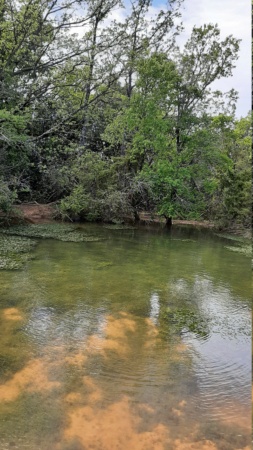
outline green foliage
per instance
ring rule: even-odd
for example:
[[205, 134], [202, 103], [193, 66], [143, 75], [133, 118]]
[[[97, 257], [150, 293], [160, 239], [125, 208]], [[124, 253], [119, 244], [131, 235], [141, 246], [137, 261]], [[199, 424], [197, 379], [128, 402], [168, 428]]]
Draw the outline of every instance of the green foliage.
[[74, 185], [70, 194], [61, 201], [60, 206], [60, 210], [63, 218], [67, 217], [71, 219], [80, 218], [90, 221], [99, 220], [117, 222], [121, 220], [124, 215], [131, 212], [131, 207], [126, 193], [119, 190], [117, 182], [117, 178], [114, 165], [110, 159], [104, 158], [99, 154], [86, 151], [83, 155], [79, 156], [77, 160], [75, 160], [71, 170], [67, 169], [74, 181]]
[[15, 191], [11, 191], [9, 187], [7, 182], [3, 181], [4, 180], [0, 178], [0, 211], [1, 211], [6, 214], [4, 215], [7, 217], [9, 216], [12, 210], [13, 204], [17, 197], [17, 196]]
[[0, 131], [1, 139], [6, 143], [12, 142], [15, 143], [19, 142], [23, 142], [27, 140], [27, 135], [25, 132], [29, 116], [28, 114], [17, 114], [12, 110], [10, 111], [6, 109], [0, 109]]
[[198, 219], [202, 217], [206, 210], [206, 197], [212, 191], [213, 187], [211, 180], [207, 183], [205, 182], [208, 171], [199, 165], [193, 163], [189, 163], [187, 152], [175, 156], [171, 161], [158, 158], [151, 167], [145, 166], [143, 170], [143, 176], [151, 181], [151, 189], [158, 214], [168, 217], [184, 219]]
[[148, 194], [149, 198], [146, 204], [157, 213], [166, 217], [176, 218], [199, 219], [208, 215], [208, 204], [218, 184], [216, 176], [215, 167], [224, 167], [225, 158], [218, 149], [219, 137], [212, 125], [212, 119], [205, 114], [201, 117], [188, 115], [188, 122], [183, 125], [193, 128], [179, 135], [181, 140], [179, 146], [174, 136], [175, 119], [172, 112], [177, 102], [178, 88], [180, 77], [174, 63], [163, 54], [155, 54], [141, 61], [138, 67], [138, 77], [136, 81], [136, 91], [132, 94], [129, 105], [107, 128], [104, 136], [113, 146], [118, 145], [121, 152], [123, 148], [129, 166], [139, 179], [148, 184]]
[[147, 58], [141, 60], [138, 65], [138, 77], [136, 83], [136, 91], [132, 94], [128, 108], [125, 108], [120, 116], [116, 117], [106, 130], [104, 137], [112, 144], [120, 144], [120, 150], [124, 149], [124, 155], [126, 155], [132, 167], [136, 172], [142, 169], [145, 160], [151, 162], [155, 154], [164, 154], [168, 148], [170, 124], [165, 120], [166, 106], [168, 103], [172, 103], [175, 93], [175, 84], [178, 77], [175, 65], [163, 54], [156, 54], [156, 53]]
[[[239, 41], [231, 35], [222, 40], [217, 25], [206, 24], [201, 27], [195, 27], [182, 52], [175, 44], [175, 38], [180, 30], [178, 23], [180, 1], [174, 0], [154, 18], [149, 19], [147, 12], [152, 2], [133, 1], [125, 21], [104, 26], [105, 20], [122, 2], [115, 0], [74, 2], [27, 0], [14, 3], [10, 0], [0, 0], [1, 31], [0, 36], [0, 209], [8, 220], [14, 201], [59, 202], [60, 216], [65, 219], [122, 223], [126, 216], [137, 220], [139, 211], [146, 210], [168, 218], [195, 219], [216, 219], [222, 227], [233, 225], [249, 228], [250, 186], [251, 181], [249, 148], [251, 131], [248, 117], [235, 122], [234, 115], [237, 94], [233, 89], [230, 93], [213, 92], [210, 87], [215, 80], [231, 75], [239, 50]], [[85, 24], [85, 32], [82, 38], [73, 32], [73, 27]]]
[[228, 159], [227, 171], [220, 171], [217, 178], [218, 182], [218, 187], [215, 199], [216, 203], [216, 216], [221, 226], [225, 228], [237, 227], [246, 228], [251, 228], [251, 206], [252, 202], [251, 193], [252, 182], [251, 163], [251, 143], [252, 135], [251, 115], [234, 122], [233, 127], [222, 132], [225, 137], [225, 144], [223, 150]]

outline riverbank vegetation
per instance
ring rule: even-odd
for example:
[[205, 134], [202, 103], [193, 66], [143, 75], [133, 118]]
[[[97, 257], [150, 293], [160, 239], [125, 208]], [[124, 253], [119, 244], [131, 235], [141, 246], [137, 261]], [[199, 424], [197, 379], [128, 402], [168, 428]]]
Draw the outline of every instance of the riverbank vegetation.
[[1, 27], [0, 42], [0, 207], [2, 220], [6, 222], [13, 213], [13, 205], [24, 202], [57, 203], [59, 217], [66, 219], [123, 223], [126, 216], [138, 221], [140, 210], [164, 217], [170, 226], [172, 219], [195, 220], [211, 220], [224, 229], [248, 229], [251, 224], [251, 117], [235, 118], [237, 93], [233, 90], [225, 93], [212, 89], [214, 81], [231, 75], [238, 56], [240, 42], [232, 36], [222, 39], [217, 25], [208, 24], [193, 28], [191, 36], [182, 48], [177, 45], [177, 38], [184, 26], [180, 22], [181, 0], [170, 0], [169, 5], [151, 18], [147, 11], [152, 4], [150, 0], [134, 1], [125, 9], [121, 20], [114, 20], [116, 12], [125, 5], [118, 0], [55, 1], [24, 0], [20, 2], [0, 0]]

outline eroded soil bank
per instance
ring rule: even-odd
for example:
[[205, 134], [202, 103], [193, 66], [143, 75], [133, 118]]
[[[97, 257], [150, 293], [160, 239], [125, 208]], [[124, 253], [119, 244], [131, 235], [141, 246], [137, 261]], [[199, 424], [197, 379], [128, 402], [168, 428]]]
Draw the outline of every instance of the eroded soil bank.
[[[57, 208], [55, 203], [47, 204], [29, 203], [25, 203], [14, 207], [21, 213], [21, 218], [23, 217], [24, 220], [29, 223], [47, 223], [55, 220], [55, 218], [57, 215]], [[165, 219], [157, 215], [154, 215], [148, 212], [140, 212], [139, 216], [140, 218], [140, 222], [144, 224], [165, 224]], [[214, 228], [214, 224], [208, 221], [180, 220], [173, 220], [173, 224], [186, 225], [190, 225], [207, 228]], [[128, 221], [131, 219], [129, 217], [125, 219]]]
[[36, 224], [37, 223], [45, 223], [50, 222], [54, 220], [56, 215], [56, 207], [54, 203], [50, 204], [26, 203], [28, 204], [24, 204], [18, 205], [15, 208], [21, 213], [21, 217], [27, 222]]

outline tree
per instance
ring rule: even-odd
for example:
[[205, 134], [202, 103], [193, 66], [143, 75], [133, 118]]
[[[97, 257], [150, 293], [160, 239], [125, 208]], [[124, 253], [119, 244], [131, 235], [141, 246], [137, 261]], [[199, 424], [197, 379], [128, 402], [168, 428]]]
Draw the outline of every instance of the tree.
[[[172, 218], [199, 218], [206, 214], [208, 201], [216, 186], [214, 171], [215, 165], [224, 164], [216, 144], [218, 138], [211, 126], [211, 109], [209, 114], [202, 111], [207, 101], [210, 106], [210, 91], [206, 87], [217, 77], [229, 74], [237, 53], [237, 46], [233, 39], [226, 40], [226, 44], [216, 47], [216, 62], [213, 47], [214, 36], [219, 35], [216, 27], [209, 26], [201, 30], [195, 30], [190, 41], [185, 48], [189, 50], [193, 50], [193, 42], [203, 49], [207, 47], [207, 56], [201, 54], [195, 70], [195, 78], [190, 79], [190, 71], [188, 66], [188, 73], [182, 73], [182, 66], [177, 62], [171, 61], [164, 53], [154, 53], [139, 62], [135, 90], [131, 97], [129, 107], [108, 126], [104, 137], [113, 145], [119, 145], [124, 143], [126, 160], [128, 160], [128, 170], [145, 182], [149, 182], [151, 195], [149, 201], [155, 211], [166, 217], [167, 225], [171, 226]], [[193, 63], [194, 57], [184, 56], [184, 64]], [[214, 73], [206, 80], [210, 63], [212, 68], [215, 64]]]
[[[180, 15], [181, 0], [171, 0], [166, 8], [150, 19], [151, 0], [133, 0], [128, 14], [120, 24], [111, 18], [115, 8], [125, 6], [119, 0], [73, 1], [0, 0], [1, 29], [0, 34], [0, 163], [1, 207], [7, 210], [13, 200], [60, 201], [63, 214], [93, 220], [121, 220], [126, 215], [132, 215], [137, 221], [139, 210], [146, 209], [165, 216], [169, 227], [173, 218], [200, 218], [217, 217], [224, 223], [224, 210], [227, 222], [247, 224], [249, 174], [246, 159], [241, 155], [248, 147], [248, 122], [235, 122], [234, 111], [237, 93], [233, 90], [226, 94], [211, 90], [213, 81], [231, 74], [238, 55], [239, 41], [230, 36], [221, 41], [218, 25], [207, 25], [194, 29], [182, 52], [175, 45], [175, 38], [182, 26], [176, 24]], [[82, 26], [82, 33], [73, 33]]]
[[[213, 82], [223, 77], [227, 77], [232, 75], [232, 70], [235, 66], [235, 62], [238, 58], [239, 46], [240, 41], [232, 36], [229, 36], [222, 41], [220, 39], [220, 31], [217, 25], [208, 24], [201, 27], [194, 27], [190, 38], [187, 42], [182, 52], [178, 51], [176, 57], [177, 65], [180, 76], [177, 87], [178, 93], [174, 114], [175, 126], [175, 136], [177, 147], [177, 151], [180, 152], [184, 144], [184, 140], [195, 126], [196, 117], [200, 116], [206, 111], [212, 111], [218, 98], [224, 96], [224, 93], [212, 91], [211, 86]], [[233, 90], [229, 95], [230, 98], [236, 97], [236, 93]]]
[[84, 37], [88, 50], [85, 71], [84, 89], [82, 105], [83, 119], [80, 141], [80, 145], [84, 147], [88, 145], [87, 135], [89, 134], [91, 126], [92, 115], [90, 115], [90, 102], [94, 103], [100, 95], [98, 87], [101, 83], [104, 87], [104, 90], [109, 89], [114, 82], [117, 81], [120, 75], [120, 71], [117, 65], [119, 65], [119, 55], [113, 51], [118, 44], [117, 42], [120, 38], [120, 34], [116, 27], [105, 29], [103, 26], [103, 22], [113, 10], [117, 6], [121, 5], [121, 0], [98, 0], [94, 1], [88, 0], [88, 10], [91, 17], [89, 30]]
[[251, 211], [252, 201], [251, 194], [252, 180], [251, 165], [252, 157], [251, 153], [252, 137], [252, 119], [250, 112], [247, 117], [231, 122], [224, 122], [223, 117], [218, 117], [214, 125], [219, 128], [222, 139], [222, 151], [227, 159], [227, 171], [218, 171], [217, 176], [218, 183], [214, 198], [213, 213], [214, 218], [218, 221], [221, 227], [226, 228], [251, 228]]
[[90, 221], [110, 221], [115, 222], [122, 221], [124, 217], [132, 212], [127, 193], [120, 190], [118, 184], [118, 178], [115, 165], [109, 158], [103, 158], [97, 153], [86, 151], [84, 154], [79, 156], [78, 160], [74, 159], [71, 169], [65, 168], [65, 174], [66, 178], [70, 178], [71, 189], [70, 194], [61, 201], [60, 210], [63, 217], [67, 217], [72, 220], [78, 218]]
[[205, 219], [210, 217], [210, 201], [217, 187], [218, 182], [216, 176], [216, 169], [225, 170], [226, 161], [219, 148], [219, 136], [212, 128], [212, 117], [206, 116], [202, 123], [199, 122], [199, 129], [197, 129], [189, 136], [180, 153], [178, 153], [175, 139], [171, 141], [170, 149], [156, 157], [151, 165], [145, 165], [141, 175], [150, 180], [152, 193], [156, 212], [166, 218], [167, 226], [171, 226], [172, 218], [185, 219]]
[[125, 89], [128, 98], [131, 97], [135, 84], [135, 76], [140, 59], [143, 59], [145, 53], [156, 52], [163, 52], [169, 54], [174, 47], [175, 43], [175, 37], [182, 29], [181, 24], [175, 25], [176, 20], [181, 16], [180, 12], [181, 0], [169, 0], [166, 10], [160, 10], [158, 14], [152, 18], [148, 18], [148, 13], [152, 4], [152, 0], [135, 0], [131, 2], [131, 10], [122, 27], [124, 38], [122, 42], [122, 53], [124, 64]]
[[79, 11], [80, 1], [65, 2], [61, 0], [48, 1], [26, 0], [19, 2], [12, 0], [0, 0], [1, 29], [0, 36], [0, 140], [2, 144], [0, 151], [4, 181], [10, 189], [17, 189], [20, 193], [31, 190], [31, 181], [34, 187], [33, 180], [37, 179], [37, 185], [40, 184], [41, 159], [40, 148], [45, 146], [44, 136], [51, 134], [62, 122], [66, 123], [69, 118], [68, 112], [63, 118], [60, 112], [55, 113], [54, 106], [49, 112], [49, 105], [56, 105], [55, 98], [57, 94], [59, 78], [56, 78], [61, 71], [61, 81], [74, 71], [76, 67], [84, 64], [85, 43], [75, 37], [71, 32], [73, 27], [84, 26], [91, 18], [86, 11], [84, 15]]

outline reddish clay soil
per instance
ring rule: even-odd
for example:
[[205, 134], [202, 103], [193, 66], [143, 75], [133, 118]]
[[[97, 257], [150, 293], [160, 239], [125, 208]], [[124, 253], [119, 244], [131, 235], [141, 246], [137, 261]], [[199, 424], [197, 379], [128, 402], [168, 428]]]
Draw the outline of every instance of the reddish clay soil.
[[214, 228], [214, 224], [210, 222], [206, 221], [196, 221], [178, 220], [173, 220], [173, 224], [187, 225], [191, 225], [204, 227], [207, 228]]
[[[55, 217], [56, 213], [56, 208], [54, 203], [48, 204], [28, 203], [24, 203], [15, 207], [22, 213], [24, 220], [30, 223], [48, 223], [53, 221]], [[157, 215], [153, 215], [147, 212], [141, 212], [139, 215], [141, 223], [151, 224], [165, 224], [165, 219]], [[206, 221], [175, 220], [173, 220], [173, 224], [190, 225], [208, 228], [213, 228], [214, 224], [210, 222]]]
[[26, 203], [28, 204], [23, 204], [16, 206], [16, 210], [17, 208], [21, 213], [24, 220], [30, 223], [45, 223], [52, 222], [54, 219], [56, 210], [55, 209], [55, 205], [53, 204], [46, 204], [30, 203]]

